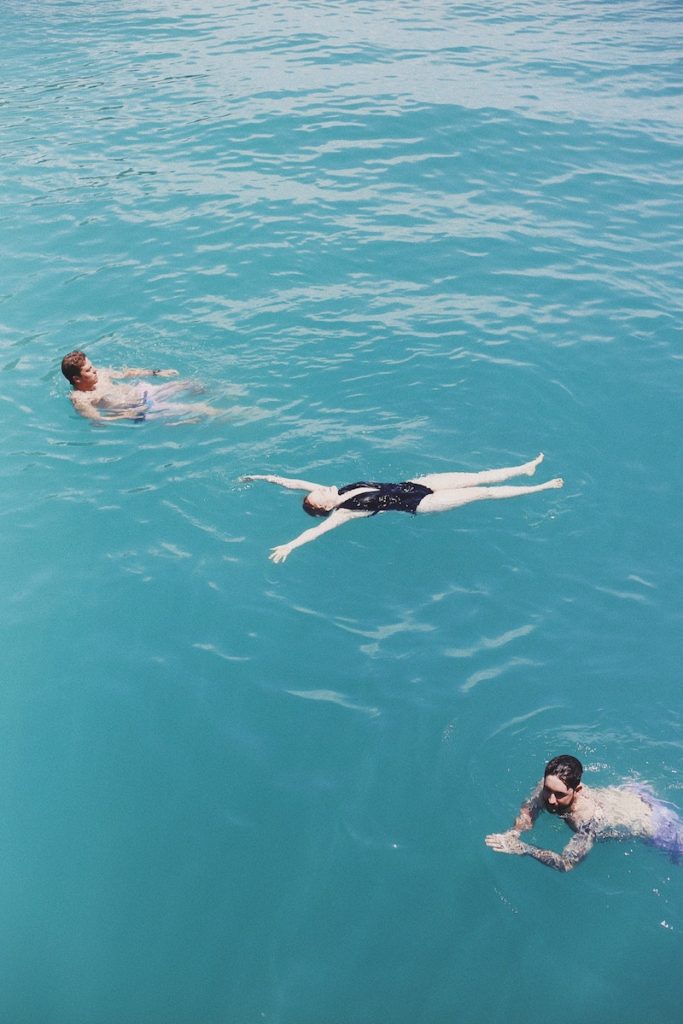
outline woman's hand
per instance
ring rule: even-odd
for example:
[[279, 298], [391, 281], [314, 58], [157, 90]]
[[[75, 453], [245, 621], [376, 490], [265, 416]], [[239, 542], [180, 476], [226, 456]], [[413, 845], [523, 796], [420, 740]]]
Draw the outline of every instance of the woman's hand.
[[280, 545], [273, 548], [268, 556], [270, 560], [276, 563], [284, 562], [293, 549], [293, 545], [290, 543], [285, 543], [287, 544]]

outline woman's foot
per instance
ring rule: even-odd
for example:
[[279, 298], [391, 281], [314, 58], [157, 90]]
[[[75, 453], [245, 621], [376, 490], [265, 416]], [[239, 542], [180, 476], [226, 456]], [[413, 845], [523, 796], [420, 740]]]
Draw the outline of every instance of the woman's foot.
[[535, 459], [524, 465], [523, 470], [524, 474], [530, 476], [534, 474], [536, 469], [540, 463], [544, 460], [544, 453], [540, 453]]

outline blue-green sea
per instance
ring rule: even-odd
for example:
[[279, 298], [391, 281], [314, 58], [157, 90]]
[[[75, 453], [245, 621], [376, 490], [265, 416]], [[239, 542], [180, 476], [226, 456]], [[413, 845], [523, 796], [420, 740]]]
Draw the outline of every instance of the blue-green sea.
[[[3, 58], [0, 67], [0, 481], [0, 1024], [662, 1024], [679, 1021], [683, 996], [683, 868], [642, 843], [603, 843], [570, 875], [486, 848], [483, 836], [507, 828], [551, 755], [568, 751], [584, 761], [590, 786], [637, 778], [683, 810], [681, 455], [683, 345], [683, 6], [670, 0], [513, 0], [509, 3], [393, 0], [134, 0], [2, 0]], [[536, 480], [564, 477], [565, 488], [432, 516], [384, 515], [347, 525], [273, 565], [267, 553], [311, 526], [297, 494], [240, 477], [264, 472], [337, 485], [518, 464], [545, 452]], [[197, 422], [91, 423], [74, 412], [59, 361], [77, 347], [97, 366], [171, 368], [199, 384], [222, 415]], [[544, 817], [533, 838], [558, 851], [570, 836], [562, 822]]]

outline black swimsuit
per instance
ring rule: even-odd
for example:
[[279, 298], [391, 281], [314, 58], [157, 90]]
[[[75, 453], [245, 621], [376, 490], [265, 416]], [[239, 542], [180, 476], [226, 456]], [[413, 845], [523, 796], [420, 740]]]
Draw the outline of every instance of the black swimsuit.
[[342, 509], [365, 512], [375, 515], [380, 512], [387, 511], [399, 511], [415, 514], [418, 506], [422, 499], [428, 495], [434, 493], [429, 487], [413, 482], [407, 481], [398, 483], [359, 482], [347, 485], [338, 489], [338, 493], [341, 495], [362, 487], [372, 489], [351, 497], [336, 507]]

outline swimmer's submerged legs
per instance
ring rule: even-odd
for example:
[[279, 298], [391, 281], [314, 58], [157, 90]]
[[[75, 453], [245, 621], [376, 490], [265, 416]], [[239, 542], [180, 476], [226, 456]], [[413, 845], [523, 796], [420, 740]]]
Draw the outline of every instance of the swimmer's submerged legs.
[[150, 407], [147, 416], [152, 418], [155, 414], [165, 417], [170, 417], [177, 416], [182, 417], [186, 423], [190, 417], [197, 420], [201, 418], [219, 415], [221, 410], [204, 403], [179, 403], [163, 401], [161, 402], [154, 401]]
[[466, 488], [485, 484], [500, 483], [515, 477], [525, 475], [529, 476], [533, 475], [538, 465], [542, 462], [544, 457], [542, 453], [533, 460], [519, 466], [488, 470], [474, 473], [466, 472], [442, 473], [428, 475], [415, 478], [410, 482], [418, 483], [435, 491], [450, 490], [460, 488]]
[[187, 417], [199, 418], [218, 415], [220, 411], [207, 403], [191, 403], [175, 401], [176, 396], [183, 394], [198, 394], [204, 391], [203, 386], [192, 381], [185, 380], [159, 385], [152, 385], [145, 392], [145, 399], [148, 414], [155, 415], [183, 417], [187, 423]]
[[187, 380], [180, 380], [158, 385], [147, 385], [149, 396], [155, 400], [164, 401], [171, 399], [183, 393], [188, 394], [199, 394], [205, 391], [204, 386], [195, 381]]
[[683, 823], [676, 809], [669, 803], [657, 797], [648, 784], [635, 781], [629, 781], [625, 788], [636, 792], [650, 809], [652, 813], [653, 833], [648, 842], [667, 854], [673, 863], [679, 864], [683, 863]]
[[493, 499], [506, 499], [525, 495], [550, 489], [557, 489], [563, 487], [563, 480], [559, 477], [541, 484], [526, 486], [488, 487], [461, 487], [437, 491], [424, 497], [420, 502], [416, 510], [417, 514], [440, 512], [454, 509], [475, 501]]

